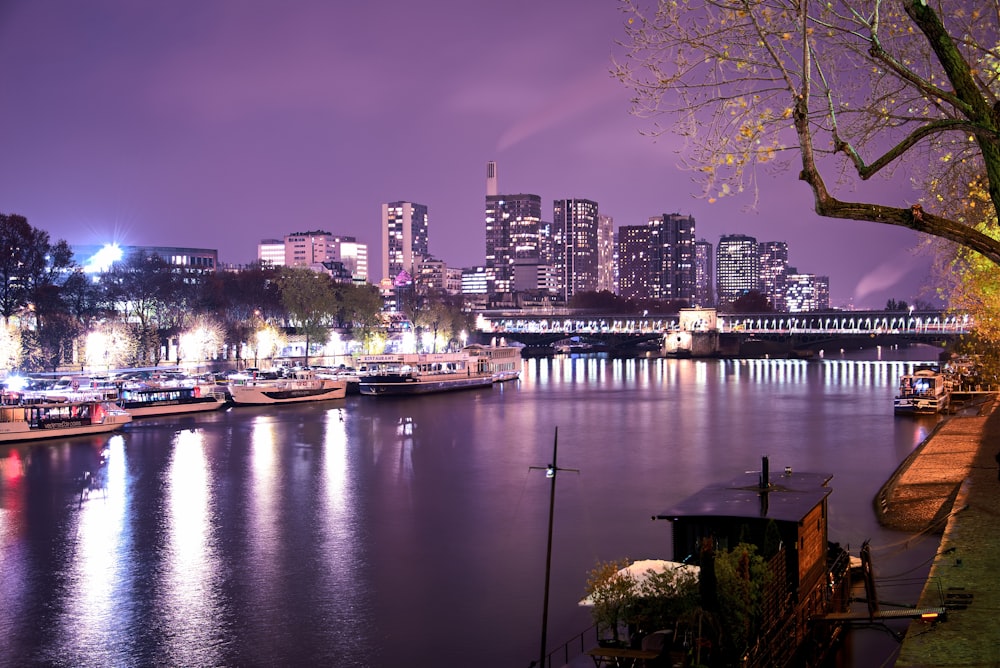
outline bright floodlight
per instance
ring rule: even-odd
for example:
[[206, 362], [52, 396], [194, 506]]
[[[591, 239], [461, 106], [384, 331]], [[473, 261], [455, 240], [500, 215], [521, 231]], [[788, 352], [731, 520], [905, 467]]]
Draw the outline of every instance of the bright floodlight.
[[115, 243], [105, 244], [95, 255], [91, 257], [84, 269], [86, 273], [99, 273], [107, 271], [114, 263], [120, 261], [123, 256], [123, 250]]

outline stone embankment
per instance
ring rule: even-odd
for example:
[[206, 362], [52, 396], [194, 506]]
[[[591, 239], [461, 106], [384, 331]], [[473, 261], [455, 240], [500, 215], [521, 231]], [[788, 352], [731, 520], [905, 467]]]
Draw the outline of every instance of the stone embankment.
[[899, 468], [875, 500], [877, 515], [885, 525], [911, 531], [941, 531], [942, 541], [917, 607], [946, 607], [944, 620], [912, 622], [894, 666], [901, 667], [1000, 666], [1000, 459], [1000, 410], [994, 410], [997, 402], [993, 398], [983, 405], [979, 415], [949, 417]]
[[931, 435], [908, 456], [881, 490], [875, 501], [875, 509], [880, 523], [891, 528], [912, 532], [931, 532], [942, 533], [962, 483], [966, 480], [982, 445], [986, 425], [995, 403], [992, 399], [980, 406], [979, 414], [974, 416], [953, 416], [939, 423]]

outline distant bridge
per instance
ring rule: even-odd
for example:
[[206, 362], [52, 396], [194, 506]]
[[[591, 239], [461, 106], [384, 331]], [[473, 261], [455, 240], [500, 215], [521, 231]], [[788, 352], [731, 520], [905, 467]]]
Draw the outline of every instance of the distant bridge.
[[[973, 329], [973, 322], [968, 315], [958, 315], [940, 311], [844, 311], [840, 312], [794, 313], [718, 314], [716, 331], [721, 335], [745, 340], [765, 341], [800, 350], [845, 347], [867, 347], [905, 343], [923, 343], [940, 346], [949, 344]], [[619, 314], [600, 314], [563, 309], [486, 311], [479, 316], [477, 330], [487, 336], [501, 336], [532, 346], [547, 346], [572, 337], [592, 343], [599, 342], [611, 348], [630, 347], [680, 330], [679, 315]]]

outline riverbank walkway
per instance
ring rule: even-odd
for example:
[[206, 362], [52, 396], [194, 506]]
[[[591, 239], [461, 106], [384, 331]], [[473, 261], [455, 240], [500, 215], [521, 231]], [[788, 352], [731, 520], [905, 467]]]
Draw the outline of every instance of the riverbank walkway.
[[955, 416], [944, 421], [920, 447], [903, 463], [876, 499], [876, 511], [884, 524], [909, 531], [943, 529], [942, 540], [917, 607], [926, 608], [944, 605], [947, 611], [945, 619], [934, 621], [915, 620], [907, 629], [895, 667], [930, 668], [1000, 666], [1000, 463], [996, 458], [1000, 448], [1000, 411], [995, 400], [990, 400], [978, 416]]

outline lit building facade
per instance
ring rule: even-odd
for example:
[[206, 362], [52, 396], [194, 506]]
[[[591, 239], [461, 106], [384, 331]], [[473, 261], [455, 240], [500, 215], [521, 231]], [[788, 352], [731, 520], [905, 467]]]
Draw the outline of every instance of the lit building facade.
[[618, 294], [628, 298], [645, 298], [686, 302], [693, 305], [696, 299], [695, 222], [693, 217], [676, 214], [666, 214], [649, 218], [647, 224], [642, 226], [622, 226], [618, 232]]
[[757, 240], [747, 235], [736, 234], [721, 236], [716, 251], [716, 278], [717, 302], [719, 306], [729, 305], [748, 293], [759, 288], [760, 272], [759, 250]]
[[830, 305], [829, 286], [829, 277], [798, 273], [796, 269], [789, 269], [786, 282], [786, 302], [788, 311], [793, 313], [828, 310]]
[[[286, 235], [283, 240], [284, 252], [283, 265], [288, 266], [310, 268], [316, 271], [329, 270], [328, 263], [340, 263], [354, 281], [368, 281], [368, 271], [367, 245], [360, 243], [353, 237], [335, 235], [321, 230], [297, 232]], [[263, 249], [263, 240], [259, 246], [259, 254]]]
[[112, 263], [120, 261], [139, 253], [144, 253], [149, 256], [157, 255], [173, 268], [188, 270], [193, 273], [213, 273], [219, 269], [217, 249], [153, 246], [119, 246], [115, 243], [106, 245], [72, 245], [71, 249], [75, 261], [88, 273], [99, 273], [108, 270]]
[[697, 240], [695, 244], [694, 264], [695, 274], [695, 299], [691, 306], [710, 307], [715, 305], [714, 277], [714, 264], [713, 245], [705, 240]]
[[774, 310], [782, 312], [787, 310], [785, 302], [786, 280], [788, 269], [788, 247], [786, 242], [780, 241], [773, 241], [759, 243], [760, 267], [760, 278], [759, 291], [767, 298]]
[[280, 239], [263, 239], [258, 244], [257, 259], [262, 263], [277, 267], [285, 265], [285, 242]]
[[647, 225], [623, 225], [618, 230], [618, 294], [625, 298], [641, 299], [649, 296], [651, 277], [650, 269], [651, 257], [651, 228]]
[[684, 301], [691, 305], [695, 300], [695, 221], [693, 217], [674, 213], [651, 218], [649, 224], [654, 231], [654, 281], [657, 298], [667, 300]]
[[492, 287], [493, 293], [509, 293], [514, 291], [514, 260], [539, 260], [541, 240], [541, 199], [538, 195], [530, 194], [497, 195], [486, 195], [485, 210], [486, 234], [485, 239], [486, 248], [485, 267], [491, 271], [494, 281]]
[[613, 218], [605, 215], [599, 215], [597, 231], [598, 235], [598, 261], [597, 290], [616, 293], [615, 270], [616, 265], [615, 260], [616, 253], [615, 244], [615, 234]]
[[567, 302], [577, 293], [597, 290], [598, 280], [598, 202], [586, 199], [563, 199], [554, 201], [552, 230], [553, 262], [557, 278], [560, 297]]
[[407, 272], [410, 276], [414, 276], [417, 262], [429, 255], [428, 244], [428, 210], [425, 205], [404, 201], [382, 204], [382, 262], [383, 278], [393, 279], [402, 272]]

